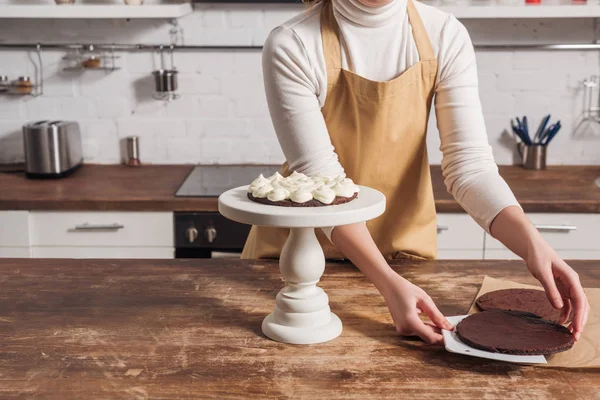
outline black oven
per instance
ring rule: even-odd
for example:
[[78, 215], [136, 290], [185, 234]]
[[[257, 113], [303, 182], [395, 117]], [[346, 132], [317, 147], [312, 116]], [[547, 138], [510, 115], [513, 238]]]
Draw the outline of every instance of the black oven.
[[232, 221], [224, 217], [217, 212], [178, 212], [174, 214], [175, 238], [175, 258], [212, 258], [215, 254], [237, 256], [241, 253], [250, 230], [251, 226]]

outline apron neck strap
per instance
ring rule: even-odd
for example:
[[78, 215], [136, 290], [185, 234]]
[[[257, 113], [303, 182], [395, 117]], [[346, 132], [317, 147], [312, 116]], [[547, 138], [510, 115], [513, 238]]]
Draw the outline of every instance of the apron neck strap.
[[421, 18], [412, 0], [407, 0], [407, 11], [409, 20], [420, 59], [422, 61], [435, 59], [435, 55], [428, 35]]
[[[341, 69], [341, 53], [340, 28], [334, 15], [332, 1], [330, 0], [324, 6], [321, 15], [321, 33], [324, 53], [327, 69], [337, 70]], [[434, 52], [426, 30], [413, 2], [413, 0], [407, 0], [407, 12], [420, 60], [422, 61], [435, 59]]]
[[332, 69], [336, 70], [341, 69], [341, 45], [339, 32], [340, 32], [339, 26], [333, 12], [332, 0], [325, 3], [321, 13], [321, 33], [323, 46], [323, 50], [327, 69]]

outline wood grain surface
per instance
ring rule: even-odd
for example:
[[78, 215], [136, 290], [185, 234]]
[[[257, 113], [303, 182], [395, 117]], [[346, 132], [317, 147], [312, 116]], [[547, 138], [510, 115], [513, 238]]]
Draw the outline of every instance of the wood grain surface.
[[[321, 285], [330, 296], [332, 309], [345, 323], [342, 336], [326, 344], [303, 346], [287, 345], [267, 340], [260, 332], [261, 321], [274, 307], [274, 297], [283, 284], [275, 263], [232, 260], [177, 260], [161, 261], [139, 260], [0, 260], [1, 303], [0, 322], [0, 399], [26, 398], [37, 399], [339, 399], [419, 399], [600, 399], [600, 370], [566, 370], [518, 366], [446, 353], [444, 349], [397, 336], [382, 298], [357, 270], [347, 264], [328, 264]], [[466, 313], [485, 274], [526, 283], [534, 283], [522, 263], [491, 261], [414, 262], [398, 261], [393, 268], [425, 289], [447, 316]], [[600, 287], [600, 265], [596, 262], [572, 262], [586, 287]]]
[[[193, 166], [147, 166], [133, 168], [117, 165], [86, 165], [70, 177], [59, 180], [27, 180], [23, 174], [0, 173], [0, 210], [7, 210], [118, 211], [217, 211], [217, 198], [189, 198], [175, 197], [175, 193]], [[600, 189], [594, 185], [594, 180], [600, 176], [600, 166], [576, 166], [552, 167], [544, 171], [529, 171], [520, 167], [500, 166], [500, 171], [527, 212], [557, 212], [590, 213], [600, 212]], [[436, 207], [438, 212], [464, 212], [446, 190], [440, 166], [431, 166]]]

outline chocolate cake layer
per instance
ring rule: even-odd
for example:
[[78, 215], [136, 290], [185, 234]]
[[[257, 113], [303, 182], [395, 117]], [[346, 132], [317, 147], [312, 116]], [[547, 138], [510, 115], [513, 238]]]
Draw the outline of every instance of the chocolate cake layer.
[[516, 355], [546, 355], [566, 351], [574, 345], [574, 338], [572, 334], [567, 328], [529, 313], [513, 311], [490, 310], [471, 315], [462, 320], [456, 327], [456, 333], [462, 342], [472, 347], [491, 352]]
[[337, 205], [344, 204], [350, 202], [358, 197], [358, 193], [356, 193], [351, 197], [345, 197], [337, 196], [331, 204], [325, 204], [315, 199], [309, 201], [304, 203], [297, 203], [292, 201], [288, 199], [281, 201], [272, 202], [266, 198], [258, 198], [253, 196], [252, 193], [248, 193], [248, 198], [253, 201], [261, 204], [277, 206], [284, 207], [319, 207]]
[[[541, 290], [516, 288], [514, 289], [504, 289], [486, 293], [477, 299], [476, 304], [482, 311], [491, 310], [521, 311], [534, 314], [544, 319], [556, 322], [560, 321], [561, 310], [554, 308], [548, 299], [545, 292]], [[573, 319], [571, 315], [568, 319]]]

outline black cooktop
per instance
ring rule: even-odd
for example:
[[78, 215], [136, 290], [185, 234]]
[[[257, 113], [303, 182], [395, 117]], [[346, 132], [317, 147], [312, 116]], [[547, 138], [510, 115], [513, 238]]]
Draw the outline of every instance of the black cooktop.
[[270, 175], [279, 170], [280, 166], [274, 165], [201, 165], [195, 167], [186, 178], [176, 193], [176, 197], [215, 197], [230, 189], [249, 184], [261, 173], [266, 176]]

